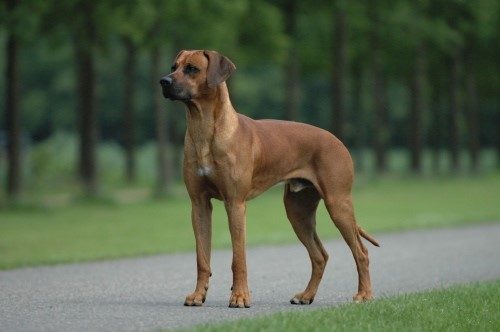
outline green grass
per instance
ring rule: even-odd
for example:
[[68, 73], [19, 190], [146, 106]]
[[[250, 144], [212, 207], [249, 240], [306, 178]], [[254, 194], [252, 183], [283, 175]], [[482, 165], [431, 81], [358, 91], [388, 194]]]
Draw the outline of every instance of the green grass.
[[454, 287], [447, 289], [407, 295], [375, 300], [368, 303], [358, 304], [352, 303], [333, 308], [298, 312], [294, 311], [275, 314], [270, 316], [242, 320], [215, 325], [205, 325], [197, 327], [194, 331], [344, 331], [500, 331], [500, 281], [494, 281]]
[[[23, 266], [103, 259], [178, 251], [194, 250], [194, 241], [190, 219], [190, 204], [186, 195], [182, 194], [168, 200], [136, 200], [129, 203], [81, 202], [50, 208], [10, 208], [0, 211], [0, 270]], [[497, 201], [500, 196], [500, 173], [478, 177], [433, 179], [415, 178], [373, 180], [366, 183], [359, 181], [354, 194], [354, 199], [358, 222], [371, 233], [416, 228], [431, 227], [500, 220], [500, 206]], [[282, 201], [282, 187], [277, 187], [248, 204], [247, 241], [249, 245], [273, 243], [297, 242], [296, 238], [286, 218]], [[225, 213], [222, 204], [216, 201], [214, 205], [213, 232], [213, 245], [217, 248], [230, 247], [230, 240]], [[321, 203], [318, 213], [318, 231], [321, 238], [325, 239], [339, 236]]]

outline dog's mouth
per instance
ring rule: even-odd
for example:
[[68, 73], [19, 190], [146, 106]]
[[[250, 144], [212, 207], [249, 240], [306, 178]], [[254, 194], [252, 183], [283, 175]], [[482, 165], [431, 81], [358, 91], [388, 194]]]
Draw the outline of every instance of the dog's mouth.
[[164, 97], [165, 98], [174, 101], [188, 101], [192, 99], [190, 94], [182, 91], [176, 91], [176, 89], [172, 88], [162, 87], [162, 93]]
[[164, 98], [172, 100], [176, 100], [175, 96], [174, 96], [168, 91], [164, 88], [162, 88], [162, 93], [164, 97]]

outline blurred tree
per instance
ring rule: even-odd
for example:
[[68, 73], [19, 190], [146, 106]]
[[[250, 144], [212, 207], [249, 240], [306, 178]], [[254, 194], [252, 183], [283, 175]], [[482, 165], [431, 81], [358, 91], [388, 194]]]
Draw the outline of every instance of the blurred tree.
[[468, 60], [465, 68], [466, 86], [465, 90], [466, 100], [466, 107], [468, 147], [471, 165], [471, 169], [474, 173], [478, 170], [479, 158], [479, 134], [480, 130], [479, 125], [479, 114], [478, 93], [477, 89], [475, 57], [473, 53], [475, 48], [470, 46], [474, 44], [469, 44], [466, 57]]
[[[460, 167], [460, 144], [463, 137], [467, 137], [467, 146], [471, 160], [471, 169], [475, 170], [478, 166], [479, 144], [480, 133], [479, 126], [479, 107], [478, 94], [476, 88], [476, 71], [475, 64], [477, 53], [481, 51], [479, 45], [479, 40], [488, 34], [487, 29], [481, 28], [476, 17], [481, 14], [485, 21], [489, 21], [486, 13], [498, 11], [498, 4], [488, 0], [483, 0], [476, 3], [471, 3], [459, 0], [447, 1], [433, 1], [433, 13], [440, 13], [439, 19], [443, 21], [448, 29], [447, 38], [440, 46], [443, 50], [448, 63], [449, 89], [449, 109], [448, 116], [449, 130], [448, 139], [449, 143], [448, 147], [451, 158], [451, 169], [457, 171]], [[466, 136], [460, 131], [462, 127], [467, 129]], [[465, 126], [461, 125], [463, 121], [462, 115], [465, 115]]]
[[125, 153], [125, 178], [128, 183], [133, 183], [136, 179], [136, 159], [135, 155], [136, 137], [136, 121], [135, 117], [136, 101], [136, 77], [138, 50], [147, 43], [146, 38], [152, 29], [153, 21], [156, 15], [154, 6], [159, 4], [149, 1], [145, 1], [139, 2], [131, 1], [117, 2], [113, 10], [114, 11], [112, 28], [120, 37], [125, 55], [125, 59], [123, 64], [122, 121], [122, 135]]
[[125, 176], [128, 183], [134, 182], [136, 178], [135, 145], [135, 123], [134, 119], [135, 107], [135, 80], [134, 76], [137, 65], [137, 48], [132, 39], [127, 36], [123, 36], [123, 42], [126, 58], [124, 63], [123, 72], [123, 137], [125, 150], [126, 162]]
[[348, 66], [347, 59], [347, 36], [348, 38], [346, 8], [347, 2], [344, 0], [334, 0], [332, 6], [333, 16], [332, 51], [333, 55], [331, 80], [332, 90], [332, 132], [341, 140], [345, 141], [346, 111], [346, 77], [345, 72]]
[[[232, 47], [236, 56], [237, 65], [244, 66], [267, 65], [271, 64], [275, 66], [281, 65], [287, 57], [290, 45], [289, 37], [286, 33], [283, 13], [281, 9], [281, 0], [246, 0], [242, 1], [244, 5], [241, 13], [237, 12], [235, 13], [241, 15], [241, 19], [237, 22], [235, 27], [238, 34], [235, 43]], [[300, 58], [298, 53], [294, 55]], [[297, 26], [295, 31], [299, 31]]]
[[363, 3], [358, 1], [348, 2], [347, 8], [349, 19], [349, 27], [348, 31], [349, 37], [349, 45], [348, 50], [351, 78], [350, 95], [351, 105], [350, 110], [352, 125], [347, 128], [351, 129], [345, 134], [349, 136], [354, 147], [354, 156], [356, 168], [361, 171], [364, 170], [366, 165], [363, 151], [366, 146], [368, 133], [370, 126], [371, 118], [365, 104], [366, 78], [366, 72], [370, 63], [367, 58], [367, 54], [369, 54], [369, 36], [370, 23], [367, 13], [367, 6]]
[[368, 13], [371, 25], [369, 38], [370, 40], [370, 54], [368, 55], [371, 61], [372, 77], [372, 87], [374, 110], [374, 119], [373, 146], [375, 151], [376, 169], [379, 173], [387, 172], [387, 146], [389, 137], [388, 116], [388, 109], [386, 83], [383, 61], [383, 47], [381, 39], [381, 30], [382, 20], [381, 13], [385, 2], [374, 1], [370, 1], [368, 5]]
[[451, 169], [456, 172], [460, 169], [460, 117], [463, 110], [463, 75], [464, 61], [463, 28], [464, 21], [469, 20], [471, 14], [465, 2], [458, 0], [454, 0], [446, 4], [446, 17], [449, 27], [456, 32], [460, 39], [453, 43], [450, 54], [450, 63], [449, 67], [450, 87], [449, 93], [450, 103], [449, 119], [450, 123], [449, 140], [449, 150], [451, 157]]
[[85, 193], [90, 196], [95, 196], [98, 190], [96, 150], [98, 138], [96, 96], [96, 78], [94, 52], [93, 48], [97, 40], [97, 29], [95, 20], [96, 10], [94, 2], [81, 0], [74, 3], [74, 10], [80, 14], [75, 17], [75, 23], [73, 27], [73, 40], [77, 86], [77, 103], [78, 125], [80, 138], [79, 145], [79, 150], [78, 173], [84, 185]]
[[0, 2], [0, 26], [6, 27], [5, 60], [6, 58], [5, 75], [6, 92], [5, 97], [5, 116], [4, 118], [6, 130], [7, 156], [8, 161], [6, 179], [6, 191], [9, 198], [14, 200], [18, 198], [22, 189], [22, 171], [21, 140], [22, 127], [21, 104], [20, 94], [21, 92], [21, 75], [20, 52], [22, 43], [32, 39], [35, 35], [39, 28], [40, 16], [32, 13], [41, 13], [45, 8], [44, 4], [37, 1], [31, 0], [20, 1], [18, 0], [8, 0]]
[[413, 73], [409, 83], [410, 89], [410, 96], [409, 137], [409, 143], [411, 159], [411, 170], [416, 173], [420, 173], [422, 169], [423, 128], [424, 102], [425, 69], [426, 55], [426, 48], [423, 41], [419, 41], [417, 44], [413, 61]]
[[466, 18], [463, 23], [464, 39], [464, 57], [465, 61], [464, 65], [465, 87], [465, 110], [467, 129], [467, 144], [470, 160], [471, 172], [477, 172], [479, 160], [479, 135], [480, 131], [479, 124], [479, 104], [477, 86], [476, 72], [477, 54], [479, 50], [479, 31], [477, 21], [477, 10], [474, 5], [468, 4], [467, 10], [470, 14]]
[[[171, 16], [179, 9], [173, 2], [168, 4], [163, 1], [151, 0], [150, 4], [153, 11], [150, 15], [151, 19], [151, 23], [147, 35], [146, 45], [148, 48], [150, 64], [149, 80], [153, 98], [153, 107], [155, 122], [156, 154], [156, 176], [154, 184], [154, 192], [155, 196], [160, 197], [167, 195], [175, 172], [173, 163], [167, 151], [170, 136], [168, 132], [169, 126], [167, 125], [168, 119], [161, 92], [159, 85], [159, 79], [166, 73], [161, 69], [169, 66], [162, 66], [161, 52], [162, 46], [167, 41], [172, 45], [172, 40], [166, 40], [170, 34], [173, 20]], [[170, 59], [164, 61], [164, 63], [169, 64]]]
[[[474, 98], [473, 88], [469, 90], [467, 99], [472, 102], [472, 106], [466, 107], [474, 107], [473, 99], [477, 100], [478, 113], [477, 117], [478, 127], [477, 126], [480, 147], [492, 147], [496, 150], [497, 162], [497, 166], [500, 167], [500, 95], [497, 90], [500, 85], [500, 75], [494, 75], [500, 71], [500, 2], [495, 0], [480, 0], [476, 2], [467, 2], [467, 4], [473, 12], [473, 19], [466, 34], [465, 40], [469, 42], [472, 36], [472, 45], [466, 47], [466, 55], [470, 54], [469, 48], [473, 51], [471, 59], [466, 58], [466, 73], [471, 73], [475, 72], [474, 79], [477, 91]], [[471, 142], [469, 139], [469, 150]]]
[[[289, 102], [287, 93], [286, 68], [285, 64], [290, 40], [284, 32], [284, 19], [280, 4], [275, 1], [257, 0], [250, 1], [246, 0], [241, 19], [235, 27], [238, 34], [232, 55], [238, 71], [229, 79], [231, 83], [229, 87], [232, 99], [237, 110], [253, 117], [262, 118], [284, 118], [289, 107], [285, 104]], [[300, 54], [296, 54], [296, 58], [300, 58]], [[298, 116], [302, 115], [299, 110]]]
[[451, 55], [451, 61], [449, 65], [449, 77], [450, 81], [449, 92], [450, 103], [449, 116], [449, 122], [450, 126], [449, 131], [449, 150], [451, 158], [451, 166], [453, 171], [458, 171], [460, 164], [459, 154], [460, 150], [459, 122], [459, 118], [462, 106], [461, 91], [461, 87], [460, 83], [461, 79], [462, 57], [461, 49], [457, 46]]
[[352, 101], [351, 112], [353, 115], [353, 127], [357, 128], [357, 130], [351, 134], [354, 136], [353, 141], [356, 165], [356, 170], [361, 171], [364, 169], [365, 165], [363, 154], [363, 150], [365, 143], [365, 135], [366, 135], [364, 122], [366, 117], [365, 115], [363, 103], [363, 69], [360, 62], [358, 61], [352, 64], [352, 92], [351, 96]]
[[[54, 36], [58, 40], [69, 38], [72, 42], [76, 85], [76, 108], [79, 139], [78, 162], [78, 176], [83, 185], [84, 193], [89, 196], [95, 196], [98, 192], [97, 161], [96, 152], [98, 137], [98, 123], [96, 82], [97, 78], [95, 57], [96, 49], [104, 47], [111, 27], [116, 21], [112, 19], [116, 2], [112, 0], [101, 2], [78, 0], [69, 0], [64, 2], [52, 1], [46, 1], [48, 9], [44, 18], [44, 30], [45, 34]], [[78, 13], [78, 15], [68, 15], [68, 13]]]
[[429, 104], [430, 112], [429, 141], [432, 151], [432, 169], [435, 174], [439, 173], [441, 166], [440, 164], [441, 160], [441, 153], [443, 134], [443, 108], [442, 103], [443, 79], [438, 75], [440, 67], [438, 68], [429, 69], [429, 75], [430, 79], [433, 83], [430, 90], [430, 100]]
[[159, 197], [166, 195], [168, 193], [171, 180], [174, 173], [173, 169], [172, 162], [168, 157], [167, 150], [168, 137], [167, 132], [168, 126], [166, 125], [167, 121], [166, 111], [163, 102], [161, 93], [158, 87], [159, 77], [161, 77], [161, 65], [160, 48], [158, 44], [151, 49], [150, 54], [151, 67], [150, 68], [150, 79], [154, 102], [153, 106], [155, 118], [155, 132], [157, 148], [156, 149], [156, 179], [154, 187], [155, 195]]
[[[9, 198], [14, 199], [19, 195], [21, 188], [21, 163], [20, 148], [21, 142], [20, 108], [19, 104], [20, 90], [19, 59], [18, 55], [19, 47], [19, 37], [13, 26], [18, 22], [13, 22], [9, 27], [7, 34], [6, 51], [6, 57], [7, 61], [6, 68], [6, 82], [7, 86], [6, 97], [5, 120], [7, 132], [7, 155], [8, 159], [7, 184], [7, 194]], [[6, 3], [6, 11], [8, 16], [17, 16], [18, 4], [18, 0], [8, 0]]]
[[[450, 100], [449, 95], [449, 54], [457, 38], [456, 34], [448, 25], [447, 19], [445, 15], [446, 11], [446, 7], [443, 1], [432, 1], [428, 3], [428, 10], [424, 12], [427, 18], [427, 23], [420, 28], [424, 31], [424, 36], [428, 43], [428, 54], [427, 69], [430, 98], [429, 104], [430, 110], [429, 142], [433, 150], [432, 158], [433, 169], [435, 173], [439, 173], [441, 166], [441, 153], [442, 148], [448, 148], [448, 140], [450, 124], [449, 119]], [[417, 24], [421, 20], [417, 17]]]
[[409, 128], [408, 140], [410, 152], [410, 169], [415, 173], [420, 173], [422, 170], [422, 157], [424, 129], [424, 110], [426, 106], [425, 86], [426, 82], [427, 50], [425, 30], [429, 24], [427, 17], [428, 4], [427, 1], [421, 1], [417, 3], [412, 1], [407, 21], [410, 25], [408, 28], [410, 44], [413, 50], [412, 61], [412, 68], [409, 80], [410, 102], [410, 110], [408, 119], [409, 123], [408, 130]]
[[285, 119], [297, 121], [299, 117], [301, 98], [300, 75], [300, 61], [298, 47], [297, 16], [300, 11], [299, 4], [300, 2], [296, 0], [288, 0], [286, 1], [281, 1], [280, 5], [284, 18], [284, 23], [285, 33], [288, 38], [288, 44], [284, 69], [284, 82], [285, 86], [284, 103], [284, 109]]

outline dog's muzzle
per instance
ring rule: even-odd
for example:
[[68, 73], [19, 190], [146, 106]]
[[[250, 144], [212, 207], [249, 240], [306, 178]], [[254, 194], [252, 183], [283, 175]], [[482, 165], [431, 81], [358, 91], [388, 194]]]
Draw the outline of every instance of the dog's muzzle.
[[179, 88], [175, 85], [172, 77], [168, 75], [160, 79], [160, 84], [162, 88], [162, 92], [164, 97], [169, 99], [172, 100], [181, 100], [181, 101], [190, 99], [190, 96], [188, 95], [184, 92], [178, 89]]
[[164, 76], [166, 77], [161, 78], [159, 82], [162, 88], [162, 92], [164, 97], [167, 98], [174, 100], [172, 92], [173, 79], [169, 76]]

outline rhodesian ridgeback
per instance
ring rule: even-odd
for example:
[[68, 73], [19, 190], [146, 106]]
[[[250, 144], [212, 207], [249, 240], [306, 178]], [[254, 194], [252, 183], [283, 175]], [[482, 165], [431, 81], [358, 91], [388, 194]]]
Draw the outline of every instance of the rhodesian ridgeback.
[[210, 277], [212, 197], [223, 201], [228, 215], [233, 254], [232, 261], [233, 282], [228, 307], [250, 307], [250, 295], [247, 282], [247, 272], [245, 246], [246, 236], [246, 202], [280, 182], [285, 182], [284, 201], [287, 216], [297, 236], [306, 248], [310, 257], [312, 268], [310, 280], [304, 291], [294, 295], [290, 302], [294, 304], [309, 304], [313, 302], [327, 262], [328, 256], [315, 230], [315, 215], [319, 201], [323, 199], [330, 216], [352, 252], [358, 272], [358, 291], [354, 298], [355, 302], [372, 299], [368, 252], [362, 242], [361, 236], [377, 246], [377, 242], [358, 226], [355, 219], [351, 194], [354, 173], [352, 160], [348, 151], [341, 141], [328, 131], [303, 123], [275, 120], [254, 120], [236, 112], [231, 103], [225, 81], [235, 69], [235, 65], [226, 57], [214, 51], [195, 50], [191, 51], [182, 51], [176, 56], [171, 72], [160, 80], [164, 97], [181, 101], [187, 106], [187, 129], [185, 137], [183, 171], [184, 180], [192, 205], [192, 222], [196, 243], [197, 265], [197, 280], [194, 292], [186, 297], [184, 305], [200, 307], [206, 298]]

